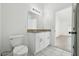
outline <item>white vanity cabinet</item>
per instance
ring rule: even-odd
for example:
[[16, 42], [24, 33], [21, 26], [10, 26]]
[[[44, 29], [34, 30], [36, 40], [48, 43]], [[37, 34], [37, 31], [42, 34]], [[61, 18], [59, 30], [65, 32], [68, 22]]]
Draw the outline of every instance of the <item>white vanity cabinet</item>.
[[[38, 42], [36, 45], [36, 54], [38, 52], [43, 49], [47, 47], [50, 43], [50, 32], [40, 32], [42, 33], [38, 33], [36, 36], [36, 42]], [[39, 42], [39, 49], [37, 46]], [[39, 51], [38, 51], [38, 50], [39, 50]]]
[[30, 52], [29, 50], [30, 53], [31, 51], [31, 54], [35, 55], [37, 53], [47, 47], [50, 43], [50, 32], [48, 31], [46, 32], [35, 32], [37, 33], [28, 32], [28, 43]]
[[27, 20], [28, 18], [27, 23], [27, 30], [28, 36], [27, 34], [28, 40], [28, 49], [29, 51], [28, 52], [33, 55], [34, 55], [45, 48], [50, 44], [50, 29], [44, 29], [44, 26], [42, 18], [43, 20], [43, 13], [41, 12], [37, 13], [34, 11], [38, 9], [32, 8], [32, 10], [28, 12], [28, 15]]

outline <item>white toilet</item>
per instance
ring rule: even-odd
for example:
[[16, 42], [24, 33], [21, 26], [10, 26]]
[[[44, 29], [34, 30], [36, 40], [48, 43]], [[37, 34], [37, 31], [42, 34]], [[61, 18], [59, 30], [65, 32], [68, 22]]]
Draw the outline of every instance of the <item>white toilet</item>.
[[10, 36], [10, 41], [13, 48], [13, 56], [27, 56], [28, 52], [28, 50], [27, 46], [23, 45], [23, 39], [24, 35], [14, 35]]

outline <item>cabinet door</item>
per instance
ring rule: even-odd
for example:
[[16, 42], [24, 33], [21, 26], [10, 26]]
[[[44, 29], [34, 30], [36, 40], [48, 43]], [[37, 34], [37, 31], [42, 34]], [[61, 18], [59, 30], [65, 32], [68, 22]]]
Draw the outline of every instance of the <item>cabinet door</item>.
[[44, 35], [45, 43], [47, 43], [47, 46], [50, 42], [50, 32], [45, 32]]
[[44, 33], [40, 33], [39, 36], [40, 36], [39, 39], [40, 43], [39, 41], [40, 50], [44, 49], [45, 48], [49, 45], [50, 41], [50, 36], [49, 32], [42, 32]]
[[39, 33], [36, 34], [35, 45], [35, 53], [39, 52], [40, 50], [40, 46], [39, 43], [40, 43], [39, 39], [40, 41], [39, 37]]
[[50, 43], [50, 32], [40, 32], [42, 33], [37, 33], [36, 36], [36, 41], [35, 39], [36, 42], [35, 47], [35, 51], [36, 53], [42, 50], [47, 47]]
[[28, 53], [32, 54], [30, 55], [34, 54], [35, 50], [35, 42], [36, 36], [35, 38], [36, 34], [34, 33], [28, 33], [27, 37], [28, 39], [24, 41], [28, 41], [28, 51], [29, 49]]
[[44, 46], [44, 38], [43, 40], [44, 33], [37, 33], [36, 36], [36, 41], [35, 39], [36, 43], [35, 45], [36, 49], [36, 51], [35, 49], [36, 53], [40, 51], [40, 50], [44, 48], [41, 48], [42, 43]]

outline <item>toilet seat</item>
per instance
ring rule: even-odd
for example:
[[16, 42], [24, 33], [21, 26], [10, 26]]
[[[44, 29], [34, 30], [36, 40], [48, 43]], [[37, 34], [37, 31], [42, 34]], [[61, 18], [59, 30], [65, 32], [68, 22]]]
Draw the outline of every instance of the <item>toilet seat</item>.
[[28, 51], [28, 50], [27, 46], [21, 45], [20, 46], [16, 46], [13, 50], [13, 55], [18, 56], [22, 56], [27, 55]]

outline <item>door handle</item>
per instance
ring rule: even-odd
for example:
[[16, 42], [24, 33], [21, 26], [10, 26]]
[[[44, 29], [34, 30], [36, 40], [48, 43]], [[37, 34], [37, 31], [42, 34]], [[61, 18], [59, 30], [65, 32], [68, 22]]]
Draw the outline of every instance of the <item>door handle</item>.
[[69, 32], [69, 34], [77, 34], [77, 32]]

